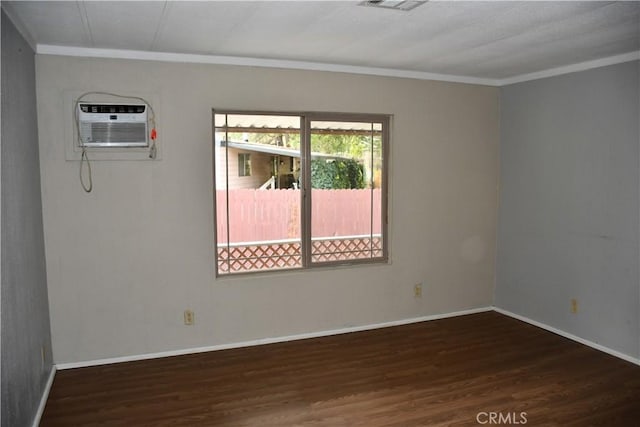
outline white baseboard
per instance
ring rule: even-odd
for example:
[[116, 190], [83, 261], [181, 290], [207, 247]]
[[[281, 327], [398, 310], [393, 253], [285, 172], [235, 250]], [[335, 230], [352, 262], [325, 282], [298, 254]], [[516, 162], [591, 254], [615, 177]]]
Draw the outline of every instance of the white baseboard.
[[132, 361], [144, 360], [213, 351], [254, 346], [328, 336], [383, 328], [454, 317], [490, 311], [494, 311], [540, 328], [624, 360], [640, 366], [640, 359], [628, 355], [545, 324], [511, 312], [498, 307], [483, 307], [478, 308], [393, 321], [317, 332], [253, 340], [226, 344], [153, 353], [69, 363], [57, 364], [53, 366], [41, 398], [39, 406], [33, 422], [33, 427], [38, 427], [45, 408], [54, 379], [57, 370], [71, 369]]
[[540, 328], [585, 345], [593, 348], [621, 359], [635, 364], [640, 366], [640, 359], [633, 357], [612, 349], [561, 330], [545, 324], [497, 307], [493, 307], [493, 310], [499, 313], [516, 319]]
[[466, 315], [490, 311], [495, 311], [499, 313], [519, 320], [606, 353], [640, 366], [640, 359], [628, 355], [561, 330], [545, 324], [498, 307], [483, 307], [447, 313], [438, 314], [365, 325], [293, 335], [267, 338], [217, 345], [135, 355], [76, 362], [56, 364], [53, 369], [36, 420], [41, 417], [56, 369], [61, 370], [104, 365], [109, 364], [160, 358], [214, 351], [255, 346], [342, 334], [384, 328]]
[[42, 415], [43, 415], [49, 395], [55, 377], [56, 371], [56, 367], [57, 366], [53, 365], [46, 384], [41, 397], [37, 412], [34, 418], [32, 426], [34, 427], [38, 427], [40, 423]]
[[265, 338], [261, 339], [225, 344], [152, 353], [77, 362], [56, 364], [56, 369], [61, 370], [110, 364], [159, 358], [206, 352], [246, 347], [299, 340], [336, 335], [403, 325], [466, 315], [483, 312], [492, 311], [493, 307], [483, 307], [453, 312], [380, 323], [348, 327], [339, 329], [329, 330], [285, 336]]

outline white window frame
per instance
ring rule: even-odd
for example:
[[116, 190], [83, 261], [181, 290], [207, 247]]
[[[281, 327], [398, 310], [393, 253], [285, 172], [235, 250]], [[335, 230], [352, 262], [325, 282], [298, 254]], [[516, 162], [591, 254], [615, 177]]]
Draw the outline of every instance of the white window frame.
[[[217, 227], [216, 180], [213, 178], [213, 210], [215, 269], [216, 277], [233, 277], [250, 274], [271, 274], [279, 272], [330, 267], [369, 264], [385, 264], [389, 262], [389, 235], [388, 231], [389, 187], [389, 164], [391, 115], [380, 114], [317, 112], [309, 113], [219, 109], [212, 109], [213, 151], [213, 176], [216, 177], [216, 157], [218, 153], [216, 149], [215, 135], [216, 131], [215, 119], [216, 115], [258, 115], [291, 116], [300, 117], [300, 156], [302, 183], [300, 195], [301, 238], [300, 242], [301, 246], [302, 265], [298, 267], [266, 269], [238, 272], [219, 272]], [[381, 214], [381, 223], [382, 255], [377, 257], [330, 261], [312, 262], [312, 242], [311, 219], [312, 206], [311, 187], [311, 148], [310, 139], [312, 121], [349, 122], [363, 122], [380, 123], [382, 127], [381, 135], [382, 139]]]

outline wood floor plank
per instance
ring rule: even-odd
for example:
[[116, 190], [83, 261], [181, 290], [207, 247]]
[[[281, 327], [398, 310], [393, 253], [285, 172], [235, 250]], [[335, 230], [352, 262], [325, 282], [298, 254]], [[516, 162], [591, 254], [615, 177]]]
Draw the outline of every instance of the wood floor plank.
[[500, 413], [514, 421], [524, 412], [528, 426], [640, 426], [640, 367], [495, 312], [488, 312], [454, 318], [307, 340], [63, 371], [57, 373], [41, 422], [42, 426], [383, 426], [478, 426], [478, 413]]

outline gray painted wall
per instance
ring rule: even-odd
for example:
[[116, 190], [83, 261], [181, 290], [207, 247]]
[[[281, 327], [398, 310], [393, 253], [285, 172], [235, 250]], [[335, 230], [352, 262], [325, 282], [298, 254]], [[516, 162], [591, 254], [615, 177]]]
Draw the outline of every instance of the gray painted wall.
[[[496, 306], [530, 318], [634, 357], [640, 356], [639, 281], [639, 80], [640, 62], [636, 61], [567, 75], [507, 86], [501, 89], [501, 203], [499, 211], [497, 284], [495, 298]], [[569, 302], [573, 298], [578, 299], [578, 312], [571, 315]]]
[[1, 228], [1, 272], [1, 340], [2, 426], [18, 427], [31, 426], [52, 367], [50, 330], [44, 248], [36, 107], [34, 52], [2, 11], [2, 68], [1, 183]]

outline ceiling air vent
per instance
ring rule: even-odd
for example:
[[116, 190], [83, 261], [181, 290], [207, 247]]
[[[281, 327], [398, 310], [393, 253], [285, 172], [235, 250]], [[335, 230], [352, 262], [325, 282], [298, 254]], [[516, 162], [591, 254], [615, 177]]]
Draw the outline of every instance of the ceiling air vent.
[[428, 0], [421, 1], [413, 0], [403, 0], [405, 1], [397, 0], [367, 0], [358, 4], [362, 6], [373, 7], [406, 11], [409, 11], [427, 2]]

